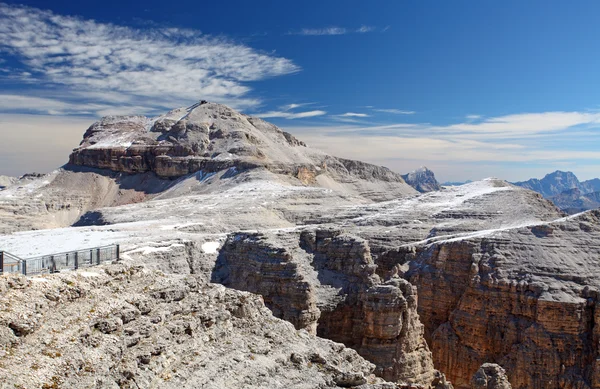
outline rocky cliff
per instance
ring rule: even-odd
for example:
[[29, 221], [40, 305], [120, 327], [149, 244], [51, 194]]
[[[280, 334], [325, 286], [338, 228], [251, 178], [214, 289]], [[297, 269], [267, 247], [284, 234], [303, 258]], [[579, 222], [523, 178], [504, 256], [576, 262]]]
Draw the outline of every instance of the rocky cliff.
[[376, 365], [376, 374], [387, 380], [436, 388], [450, 387], [445, 382], [444, 377], [434, 370], [430, 351], [423, 337], [423, 327], [417, 313], [417, 297], [415, 288], [406, 281], [398, 278], [382, 282], [375, 273], [376, 268], [371, 257], [368, 243], [362, 239], [346, 235], [336, 230], [317, 230], [298, 233], [272, 235], [258, 234], [237, 234], [230, 236], [221, 249], [214, 271], [212, 279], [229, 287], [261, 294], [274, 315], [293, 323], [297, 329], [305, 329], [322, 337], [342, 343], [356, 350], [362, 356]]
[[595, 211], [551, 223], [498, 231], [481, 238], [451, 239], [422, 247], [404, 261], [410, 265], [404, 274], [419, 290], [419, 314], [425, 326], [425, 337], [431, 346], [436, 367], [447, 374], [457, 388], [467, 388], [473, 374], [483, 362], [496, 362], [505, 368], [513, 388], [600, 388], [597, 360], [599, 356], [597, 316], [600, 245], [600, 212]]
[[65, 274], [31, 278], [20, 276], [0, 276], [0, 388], [151, 388], [329, 388], [352, 387], [367, 389], [395, 389], [396, 385], [386, 383], [371, 374], [374, 366], [343, 345], [296, 330], [291, 324], [273, 317], [258, 296], [207, 283], [199, 276], [170, 275], [146, 269], [142, 266], [116, 264]]

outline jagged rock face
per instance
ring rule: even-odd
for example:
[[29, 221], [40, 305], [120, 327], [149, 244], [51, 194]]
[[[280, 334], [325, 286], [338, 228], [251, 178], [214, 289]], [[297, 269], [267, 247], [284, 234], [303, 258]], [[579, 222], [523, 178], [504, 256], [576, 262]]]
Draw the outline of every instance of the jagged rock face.
[[419, 290], [419, 314], [426, 328], [425, 336], [432, 349], [435, 364], [459, 388], [468, 388], [471, 377], [483, 362], [499, 362], [505, 369], [513, 388], [599, 388], [600, 384], [597, 361], [599, 357], [598, 341], [600, 334], [597, 327], [599, 278], [598, 258], [600, 258], [600, 212], [595, 211], [551, 223], [500, 231], [484, 238], [441, 241], [421, 249], [408, 260], [409, 268], [405, 275]]
[[600, 192], [593, 192], [584, 194], [577, 188], [573, 188], [562, 193], [548, 198], [561, 209], [569, 214], [573, 214], [600, 207]]
[[370, 374], [374, 366], [343, 345], [295, 330], [291, 324], [274, 318], [258, 296], [207, 283], [195, 276], [168, 275], [136, 266], [116, 264], [95, 268], [91, 271], [31, 278], [20, 276], [0, 276], [0, 379], [2, 387], [53, 388], [63, 387], [126, 388], [273, 388], [277, 387], [320, 388], [359, 387], [365, 389], [395, 388]]
[[471, 389], [513, 389], [509, 382], [504, 369], [500, 365], [489, 363], [484, 363], [471, 379]]
[[319, 230], [273, 236], [262, 234], [236, 234], [229, 237], [221, 250], [213, 275], [213, 281], [235, 288], [261, 294], [275, 315], [291, 322], [298, 328], [304, 328], [325, 338], [340, 342], [357, 350], [364, 357], [377, 365], [376, 374], [388, 380], [429, 385], [435, 382], [443, 387], [447, 387], [444, 379], [435, 372], [427, 345], [423, 338], [423, 327], [418, 318], [416, 290], [406, 280], [396, 278], [382, 283], [375, 273], [376, 267], [373, 263], [367, 242], [359, 238], [346, 235], [334, 230]]
[[422, 167], [412, 172], [401, 176], [406, 182], [417, 190], [422, 193], [429, 192], [442, 189], [440, 185], [436, 179], [434, 173], [426, 167]]

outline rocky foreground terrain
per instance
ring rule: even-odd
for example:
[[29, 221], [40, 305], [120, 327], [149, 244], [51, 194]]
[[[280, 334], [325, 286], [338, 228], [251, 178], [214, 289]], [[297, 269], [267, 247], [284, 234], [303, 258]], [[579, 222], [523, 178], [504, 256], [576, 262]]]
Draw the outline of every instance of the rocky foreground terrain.
[[600, 287], [600, 212], [595, 210], [569, 217], [539, 194], [495, 178], [421, 193], [427, 180], [406, 181], [387, 169], [360, 162], [339, 159], [311, 149], [296, 138], [263, 121], [240, 114], [224, 106], [208, 103], [174, 111], [153, 120], [141, 117], [106, 118], [90, 127], [67, 165], [44, 177], [11, 185], [0, 193], [0, 248], [23, 257], [114, 243], [122, 244], [122, 261], [93, 271], [28, 278], [2, 277], [0, 320], [4, 354], [0, 358], [2, 380], [25, 387], [170, 387], [315, 387], [494, 388], [600, 388], [599, 346], [596, 312]]

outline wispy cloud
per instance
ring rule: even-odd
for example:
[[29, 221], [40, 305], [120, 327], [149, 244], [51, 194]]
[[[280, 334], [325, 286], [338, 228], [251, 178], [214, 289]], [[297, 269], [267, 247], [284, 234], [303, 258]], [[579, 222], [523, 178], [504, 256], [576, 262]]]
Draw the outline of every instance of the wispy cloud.
[[372, 26], [368, 26], [364, 25], [357, 29], [356, 32], [361, 33], [365, 33], [370, 32], [375, 30], [376, 28]]
[[482, 118], [482, 116], [481, 115], [471, 114], [470, 115], [466, 115], [465, 117], [468, 121], [472, 121], [477, 120]]
[[252, 115], [262, 118], [278, 118], [293, 119], [297, 119], [313, 117], [325, 115], [328, 112], [320, 110], [314, 110], [312, 111], [300, 112], [294, 113], [286, 111], [272, 111], [261, 113], [256, 113]]
[[[589, 145], [600, 143], [600, 112], [558, 112], [525, 113], [488, 118], [474, 122], [468, 119], [464, 122], [445, 125], [435, 125], [427, 123], [398, 123], [383, 125], [355, 124], [306, 127], [288, 127], [287, 129], [312, 146], [343, 157], [366, 160], [385, 165], [401, 172], [407, 172], [421, 165], [436, 168], [448, 179], [480, 178], [493, 175], [512, 180], [528, 178], [532, 164], [545, 167], [549, 170], [570, 164], [581, 166], [591, 166], [600, 162], [600, 152]], [[470, 172], [468, 177], [464, 175], [466, 171]]]
[[328, 27], [326, 28], [304, 28], [298, 32], [290, 32], [291, 35], [320, 36], [323, 35], [343, 35], [349, 32], [346, 28], [336, 27]]
[[334, 35], [343, 35], [353, 33], [359, 33], [361, 34], [371, 32], [376, 30], [376, 27], [363, 25], [356, 29], [352, 29], [334, 26], [330, 27], [320, 28], [304, 28], [298, 31], [289, 31], [287, 35], [321, 36]]
[[280, 107], [280, 109], [288, 111], [291, 110], [305, 106], [312, 105], [316, 103], [292, 103], [290, 104], [284, 105]]
[[369, 117], [370, 115], [363, 113], [348, 112], [337, 116], [346, 117], [357, 117], [362, 118]]
[[373, 109], [373, 111], [385, 113], [395, 114], [402, 115], [411, 115], [416, 113], [417, 112], [408, 110], [392, 109]]
[[[41, 92], [52, 89], [74, 94], [92, 90], [97, 93], [119, 94], [126, 98], [126, 104], [133, 106], [139, 105], [141, 101], [153, 101], [156, 106], [169, 107], [186, 104], [201, 99], [222, 102], [241, 108], [257, 105], [258, 100], [248, 97], [251, 90], [247, 82], [294, 73], [301, 69], [288, 59], [261, 52], [244, 45], [226, 39], [207, 36], [195, 30], [172, 28], [150, 28], [138, 29], [97, 22], [76, 17], [58, 15], [52, 12], [24, 6], [8, 5], [0, 2], [0, 52], [21, 62], [20, 76], [23, 82], [29, 81], [37, 85]], [[92, 103], [116, 105], [114, 100], [90, 99]], [[0, 79], [16, 73], [12, 71], [8, 73], [0, 73]]]

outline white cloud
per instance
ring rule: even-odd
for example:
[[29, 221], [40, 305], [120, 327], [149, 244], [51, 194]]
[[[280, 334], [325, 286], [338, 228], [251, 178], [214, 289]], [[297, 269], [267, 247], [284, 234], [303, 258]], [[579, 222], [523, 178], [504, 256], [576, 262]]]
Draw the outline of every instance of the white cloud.
[[369, 117], [369, 115], [364, 113], [360, 113], [348, 112], [337, 116], [346, 117], [361, 117], [359, 118]]
[[375, 30], [375, 27], [363, 25], [363, 26], [356, 30], [356, 32], [361, 33], [365, 33], [370, 32]]
[[63, 88], [63, 92], [80, 93], [91, 90], [98, 94], [104, 94], [109, 99], [97, 101], [114, 105], [118, 102], [110, 99], [111, 94], [123, 94], [131, 105], [139, 105], [140, 101], [151, 100], [164, 107], [182, 106], [201, 99], [225, 103], [241, 108], [256, 105], [257, 100], [245, 97], [251, 92], [246, 82], [293, 73], [301, 70], [292, 61], [257, 51], [247, 46], [224, 39], [201, 35], [198, 31], [174, 28], [166, 29], [137, 29], [102, 23], [75, 17], [58, 15], [48, 11], [22, 6], [13, 6], [0, 3], [0, 51], [15, 57], [22, 62], [26, 70], [18, 75], [22, 80], [36, 83], [43, 90]]
[[280, 107], [280, 109], [285, 110], [291, 110], [305, 106], [312, 105], [316, 103], [292, 103], [290, 104], [284, 105]]
[[141, 112], [148, 113], [161, 113], [160, 109], [155, 107], [143, 106], [125, 105], [121, 106], [117, 105], [93, 103], [85, 103], [47, 98], [18, 95], [0, 94], [0, 112], [8, 113], [13, 112], [54, 115], [88, 115], [97, 116], [120, 115], [130, 115], [137, 114]]
[[326, 111], [318, 110], [309, 111], [295, 113], [284, 111], [271, 111], [263, 113], [256, 113], [252, 115], [262, 118], [277, 118], [296, 119], [312, 117], [321, 116], [326, 114]]
[[288, 35], [320, 36], [346, 35], [352, 33], [359, 33], [361, 34], [371, 32], [376, 30], [376, 27], [363, 25], [356, 29], [351, 29], [340, 27], [335, 26], [323, 28], [304, 28], [298, 31], [292, 31], [288, 32]]
[[378, 112], [394, 114], [407, 115], [411, 115], [416, 113], [417, 112], [408, 110], [390, 109], [372, 109], [377, 112]]
[[509, 115], [485, 119], [485, 120], [479, 123], [463, 123], [446, 126], [433, 127], [434, 129], [461, 132], [468, 132], [478, 134], [512, 136], [517, 136], [528, 134], [535, 134], [543, 132], [549, 132], [562, 130], [579, 125], [600, 123], [600, 113], [570, 112], [558, 112], [529, 113]]
[[470, 121], [478, 120], [482, 118], [482, 116], [481, 115], [469, 114], [471, 115], [466, 115], [465, 118]]
[[291, 34], [295, 35], [315, 36], [328, 35], [344, 35], [349, 31], [345, 28], [335, 27], [328, 27], [326, 28], [318, 28], [314, 29], [308, 28], [303, 28], [300, 32]]

